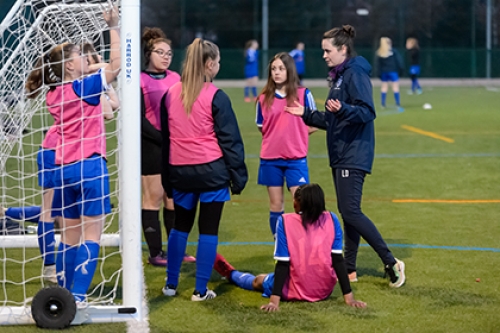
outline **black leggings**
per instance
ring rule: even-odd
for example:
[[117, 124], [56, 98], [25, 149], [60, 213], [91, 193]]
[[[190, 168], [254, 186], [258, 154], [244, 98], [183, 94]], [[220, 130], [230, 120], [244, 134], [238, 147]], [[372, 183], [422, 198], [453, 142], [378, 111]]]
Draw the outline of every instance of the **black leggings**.
[[[212, 202], [208, 203], [200, 203], [200, 211], [198, 221], [199, 234], [212, 235], [217, 236], [222, 212], [224, 206], [224, 202]], [[175, 224], [174, 228], [179, 231], [187, 233], [190, 233], [193, 226], [196, 213], [196, 205], [192, 210], [188, 210], [174, 203], [175, 211]]]
[[396, 262], [394, 257], [388, 247], [375, 225], [361, 210], [362, 191], [365, 175], [364, 171], [353, 169], [331, 169], [336, 190], [338, 208], [344, 222], [344, 254], [345, 262], [348, 273], [356, 271], [356, 260], [361, 236], [377, 253], [385, 265], [392, 265]]

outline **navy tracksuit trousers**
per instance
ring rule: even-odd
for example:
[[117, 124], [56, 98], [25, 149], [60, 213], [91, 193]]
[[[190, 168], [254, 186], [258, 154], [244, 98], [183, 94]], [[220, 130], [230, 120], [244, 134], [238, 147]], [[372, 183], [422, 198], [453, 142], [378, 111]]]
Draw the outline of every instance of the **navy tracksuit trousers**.
[[374, 224], [361, 210], [362, 191], [366, 172], [355, 169], [332, 169], [332, 173], [336, 191], [338, 209], [342, 217], [344, 224], [344, 254], [347, 272], [350, 273], [356, 270], [356, 259], [361, 236], [374, 249], [381, 259], [384, 264], [392, 266], [396, 261], [384, 240]]

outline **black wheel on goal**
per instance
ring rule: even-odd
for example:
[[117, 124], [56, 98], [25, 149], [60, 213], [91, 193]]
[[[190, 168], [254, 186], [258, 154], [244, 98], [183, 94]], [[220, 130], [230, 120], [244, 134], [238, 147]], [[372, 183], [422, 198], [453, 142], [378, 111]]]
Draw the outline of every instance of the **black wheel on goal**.
[[33, 299], [31, 307], [32, 316], [38, 327], [52, 329], [61, 329], [69, 327], [76, 314], [76, 304], [73, 296], [70, 291], [59, 286], [50, 286], [40, 290]]

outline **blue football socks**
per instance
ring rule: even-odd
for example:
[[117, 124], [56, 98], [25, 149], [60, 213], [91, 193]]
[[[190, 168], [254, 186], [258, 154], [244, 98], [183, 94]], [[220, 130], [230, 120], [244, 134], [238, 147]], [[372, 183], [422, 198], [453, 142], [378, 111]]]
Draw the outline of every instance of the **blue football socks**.
[[78, 248], [77, 246], [71, 246], [60, 242], [56, 258], [56, 267], [58, 284], [64, 288], [71, 289], [73, 281], [74, 272], [75, 266], [74, 266], [76, 254], [77, 254]]
[[39, 220], [41, 212], [41, 207], [39, 206], [29, 206], [25, 207], [11, 207], [6, 210], [5, 214], [6, 216], [16, 220], [20, 220], [27, 221], [35, 223], [37, 223]]
[[167, 284], [177, 287], [179, 278], [181, 264], [186, 250], [188, 235], [188, 233], [179, 231], [174, 228], [171, 230], [167, 246], [168, 247], [167, 256], [168, 261], [167, 272]]
[[400, 94], [399, 92], [395, 92], [394, 95], [395, 101], [397, 106], [400, 106]]
[[257, 87], [253, 86], [255, 87], [251, 87], [252, 93], [254, 97], [257, 97]]
[[384, 108], [386, 105], [386, 99], [387, 93], [383, 92], [381, 94], [381, 104]]
[[75, 260], [75, 267], [73, 287], [72, 287], [71, 291], [77, 301], [84, 301], [97, 267], [100, 245], [96, 242], [88, 240], [81, 244], [77, 252]]
[[278, 212], [274, 212], [270, 211], [270, 215], [269, 220], [270, 228], [273, 235], [275, 238], [276, 232], [276, 226], [278, 218], [284, 213], [284, 211]]
[[44, 265], [53, 265], [55, 262], [55, 241], [54, 222], [45, 222], [39, 221], [37, 230], [38, 238], [39, 249], [43, 259]]
[[199, 291], [203, 295], [205, 294], [207, 289], [207, 285], [211, 275], [216, 255], [218, 242], [218, 236], [214, 235], [200, 234], [198, 242], [197, 253], [196, 258], [196, 275], [195, 290]]
[[241, 272], [235, 270], [231, 272], [231, 278], [230, 276], [231, 281], [239, 287], [246, 290], [253, 290], [253, 282], [255, 278], [255, 276], [249, 273]]

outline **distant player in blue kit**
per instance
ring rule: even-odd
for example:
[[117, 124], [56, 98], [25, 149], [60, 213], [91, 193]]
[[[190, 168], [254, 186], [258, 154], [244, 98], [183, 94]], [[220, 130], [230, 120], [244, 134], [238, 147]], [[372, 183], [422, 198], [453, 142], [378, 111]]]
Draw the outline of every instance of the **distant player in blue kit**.
[[351, 289], [342, 254], [342, 240], [343, 236], [339, 221], [335, 214], [326, 210], [324, 193], [320, 186], [316, 184], [301, 185], [296, 191], [294, 198], [294, 213], [285, 214], [279, 217], [278, 221], [274, 255], [276, 262], [275, 273], [255, 275], [235, 270], [219, 253], [213, 268], [231, 282], [244, 289], [262, 292], [264, 297], [270, 297], [270, 302], [260, 308], [270, 312], [279, 310], [280, 301], [304, 301], [315, 302], [329, 298], [338, 280], [341, 287], [345, 302], [349, 306], [361, 308], [366, 307], [366, 303], [355, 299]]
[[410, 93], [422, 94], [422, 90], [420, 85], [418, 81], [418, 77], [420, 74], [420, 50], [417, 38], [409, 37], [406, 42], [406, 46], [407, 52], [410, 62], [409, 74], [412, 82], [411, 87]]
[[100, 97], [106, 86], [116, 78], [120, 70], [120, 35], [117, 29], [119, 18], [117, 6], [103, 13], [104, 19], [110, 28], [110, 63], [94, 74], [88, 75], [90, 71], [88, 59], [77, 44], [66, 43], [58, 45], [42, 56], [28, 78], [27, 89], [30, 97], [36, 97], [41, 91], [43, 84], [49, 87], [46, 97], [46, 105], [53, 118], [57, 133], [57, 142], [55, 150], [55, 163], [61, 168], [55, 180], [55, 186], [61, 188], [63, 197], [61, 242], [58, 249], [56, 261], [57, 277], [60, 285], [70, 289], [77, 302], [85, 302], [87, 291], [92, 281], [97, 266], [100, 247], [100, 240], [106, 214], [111, 212], [109, 185], [109, 177], [106, 164], [106, 138]]
[[258, 59], [259, 55], [258, 51], [259, 45], [256, 40], [250, 40], [246, 42], [244, 54], [245, 58], [245, 64], [244, 73], [245, 77], [244, 98], [245, 102], [251, 102], [250, 91], [255, 101], [257, 97], [257, 87], [259, 68], [259, 63]]
[[304, 50], [305, 46], [303, 42], [298, 42], [296, 45], [295, 49], [289, 52], [290, 56], [294, 59], [299, 80], [299, 81], [302, 86], [302, 81], [304, 77], [305, 73], [305, 57]]
[[378, 69], [382, 83], [381, 86], [381, 101], [382, 107], [386, 107], [386, 99], [388, 88], [388, 82], [391, 82], [397, 109], [400, 112], [404, 111], [400, 104], [399, 76], [403, 69], [403, 62], [401, 56], [397, 50], [392, 48], [392, 41], [386, 37], [380, 37], [380, 45], [376, 53], [377, 55]]
[[196, 277], [195, 288], [191, 301], [203, 301], [215, 298], [217, 293], [206, 288], [212, 271], [218, 244], [218, 230], [225, 202], [230, 200], [229, 189], [233, 195], [240, 194], [246, 184], [248, 176], [244, 158], [244, 148], [236, 117], [229, 98], [224, 92], [213, 85], [212, 81], [219, 71], [220, 53], [218, 47], [212, 42], [197, 38], [187, 47], [182, 74], [181, 81], [171, 86], [163, 97], [161, 104], [161, 128], [163, 140], [162, 153], [162, 184], [167, 196], [174, 199], [175, 223], [168, 240], [168, 254], [167, 279], [162, 291], [165, 296], [175, 296], [179, 280], [180, 270], [187, 244], [188, 237], [194, 223], [198, 202], [199, 206], [198, 223], [199, 235], [196, 259]]
[[300, 86], [294, 62], [289, 54], [283, 52], [275, 55], [269, 63], [268, 72], [268, 80], [259, 97], [256, 106], [256, 123], [262, 134], [262, 143], [260, 155], [260, 163], [257, 184], [267, 186], [270, 203], [270, 216], [269, 221], [272, 234], [276, 233], [276, 221], [284, 212], [284, 195], [283, 187], [285, 182], [293, 198], [294, 193], [298, 186], [309, 183], [309, 174], [307, 162], [307, 158], [309, 139], [309, 134], [316, 130], [305, 125], [301, 119], [287, 113], [284, 108], [288, 106], [293, 106], [296, 101], [316, 110], [314, 99], [309, 90]]

